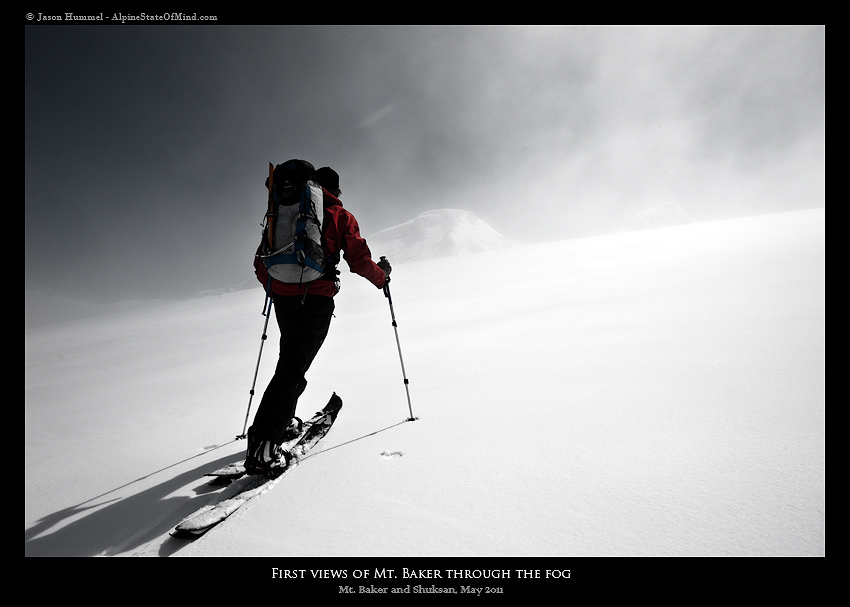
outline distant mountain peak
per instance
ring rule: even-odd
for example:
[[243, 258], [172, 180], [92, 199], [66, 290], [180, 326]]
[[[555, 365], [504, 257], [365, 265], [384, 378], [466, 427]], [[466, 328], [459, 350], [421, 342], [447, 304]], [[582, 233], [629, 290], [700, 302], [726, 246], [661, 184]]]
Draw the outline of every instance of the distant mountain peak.
[[662, 202], [631, 217], [626, 221], [623, 227], [624, 230], [634, 230], [647, 229], [692, 223], [692, 219], [688, 212], [677, 203], [669, 202]]
[[374, 257], [387, 256], [391, 261], [400, 262], [420, 261], [458, 255], [499, 249], [520, 244], [518, 241], [507, 238], [469, 211], [454, 209], [438, 209], [424, 212], [409, 221], [380, 231], [366, 238]]

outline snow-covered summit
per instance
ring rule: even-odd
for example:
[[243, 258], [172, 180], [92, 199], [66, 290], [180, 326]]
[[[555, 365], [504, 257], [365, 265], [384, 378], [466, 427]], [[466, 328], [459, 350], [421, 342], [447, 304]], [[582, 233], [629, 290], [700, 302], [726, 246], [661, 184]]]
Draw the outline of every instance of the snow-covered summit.
[[626, 222], [622, 230], [628, 230], [647, 229], [692, 223], [692, 219], [690, 215], [681, 205], [671, 202], [663, 202], [630, 217]]
[[406, 222], [380, 231], [368, 237], [367, 241], [374, 256], [384, 255], [396, 262], [419, 261], [476, 252], [495, 250], [519, 244], [518, 241], [507, 238], [469, 211], [454, 209], [439, 209], [425, 212]]

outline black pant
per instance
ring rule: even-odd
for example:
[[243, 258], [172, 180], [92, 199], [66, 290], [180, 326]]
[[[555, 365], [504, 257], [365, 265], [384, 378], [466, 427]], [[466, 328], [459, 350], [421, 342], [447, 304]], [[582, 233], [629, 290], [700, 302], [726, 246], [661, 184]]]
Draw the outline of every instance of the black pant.
[[279, 357], [274, 375], [266, 389], [249, 432], [253, 438], [281, 443], [284, 431], [295, 413], [298, 398], [307, 385], [305, 375], [326, 338], [335, 306], [333, 298], [319, 295], [309, 295], [305, 296], [273, 296], [275, 315], [280, 331], [280, 344]]

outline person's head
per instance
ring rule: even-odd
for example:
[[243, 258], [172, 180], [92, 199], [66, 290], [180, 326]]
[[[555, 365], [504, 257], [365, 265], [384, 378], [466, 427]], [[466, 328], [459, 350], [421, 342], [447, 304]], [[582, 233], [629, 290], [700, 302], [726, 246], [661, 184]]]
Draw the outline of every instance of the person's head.
[[341, 193], [339, 186], [339, 176], [336, 171], [335, 171], [329, 167], [323, 167], [316, 170], [315, 177], [316, 181], [329, 192], [335, 196], [339, 197]]

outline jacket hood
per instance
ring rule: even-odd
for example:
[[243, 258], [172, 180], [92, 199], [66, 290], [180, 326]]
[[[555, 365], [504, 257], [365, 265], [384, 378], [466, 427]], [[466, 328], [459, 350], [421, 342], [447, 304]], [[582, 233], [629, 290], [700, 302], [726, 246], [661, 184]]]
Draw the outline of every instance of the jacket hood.
[[342, 201], [336, 197], [323, 187], [322, 186], [323, 194], [323, 203], [324, 207], [337, 206], [343, 207]]

